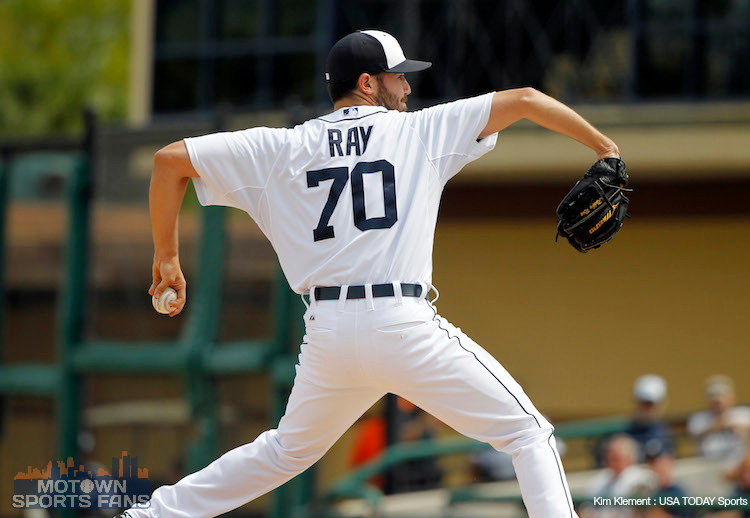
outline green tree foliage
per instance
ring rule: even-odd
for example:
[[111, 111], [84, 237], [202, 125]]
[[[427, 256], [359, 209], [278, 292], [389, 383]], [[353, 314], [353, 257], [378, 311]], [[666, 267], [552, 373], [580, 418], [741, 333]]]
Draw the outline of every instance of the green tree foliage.
[[0, 0], [0, 136], [19, 136], [45, 134], [68, 134], [80, 131], [82, 123], [82, 111], [87, 106], [94, 108], [102, 119], [110, 121], [123, 120], [127, 107], [130, 0]]

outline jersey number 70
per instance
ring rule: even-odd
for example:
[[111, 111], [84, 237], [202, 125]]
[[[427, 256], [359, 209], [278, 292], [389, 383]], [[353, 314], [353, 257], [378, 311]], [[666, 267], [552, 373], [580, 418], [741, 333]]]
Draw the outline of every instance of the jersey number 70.
[[[393, 226], [397, 220], [397, 215], [394, 166], [385, 159], [372, 162], [358, 162], [351, 172], [353, 213], [355, 226], [362, 231], [389, 228]], [[335, 167], [311, 171], [307, 171], [307, 183], [309, 188], [318, 187], [321, 181], [333, 180], [327, 201], [323, 209], [318, 225], [313, 231], [314, 242], [335, 237], [334, 228], [328, 224], [339, 199], [350, 176], [348, 167]], [[364, 185], [364, 174], [382, 173], [382, 179], [385, 213], [382, 217], [367, 218], [365, 212]]]

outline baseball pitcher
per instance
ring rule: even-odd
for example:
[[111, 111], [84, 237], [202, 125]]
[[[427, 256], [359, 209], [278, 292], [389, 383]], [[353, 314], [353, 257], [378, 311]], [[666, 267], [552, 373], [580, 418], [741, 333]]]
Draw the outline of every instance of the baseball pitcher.
[[429, 296], [432, 290], [432, 248], [440, 198], [446, 183], [467, 164], [495, 148], [497, 133], [523, 117], [583, 143], [597, 155], [608, 185], [614, 185], [619, 159], [618, 147], [567, 106], [529, 87], [490, 93], [407, 113], [409, 86], [405, 73], [427, 69], [432, 63], [406, 59], [396, 38], [379, 30], [365, 30], [348, 35], [335, 44], [328, 55], [326, 77], [334, 111], [290, 129], [257, 128], [185, 139], [168, 145], [156, 154], [150, 191], [150, 210], [155, 248], [151, 294], [158, 296], [171, 286], [177, 293], [170, 315], [179, 315], [186, 302], [186, 282], [179, 263], [177, 220], [187, 182], [192, 179], [200, 204], [236, 207], [248, 213], [272, 243], [289, 284], [306, 301], [305, 332], [290, 398], [278, 428], [262, 433], [253, 441], [230, 451], [205, 468], [153, 493], [149, 507], [128, 509], [127, 517], [210, 517], [225, 513], [279, 486], [315, 463], [369, 407], [389, 392], [403, 396], [463, 434], [511, 454], [527, 511], [532, 518], [575, 517], [574, 510], [551, 426], [501, 364], [474, 341], [439, 315]]

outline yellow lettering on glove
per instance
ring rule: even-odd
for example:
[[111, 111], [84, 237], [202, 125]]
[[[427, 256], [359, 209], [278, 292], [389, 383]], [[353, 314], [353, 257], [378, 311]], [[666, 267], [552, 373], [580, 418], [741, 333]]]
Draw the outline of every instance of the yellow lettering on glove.
[[592, 210], [603, 203], [602, 199], [600, 198], [596, 200], [589, 206], [589, 207], [580, 212], [580, 216], [584, 216], [589, 214]]
[[[608, 210], [601, 220], [598, 221], [596, 225], [589, 230], [589, 234], [593, 234], [595, 232], [606, 222], [611, 218], [615, 209], [619, 206], [620, 202], [614, 204], [612, 209]], [[600, 199], [596, 201], [601, 201]]]

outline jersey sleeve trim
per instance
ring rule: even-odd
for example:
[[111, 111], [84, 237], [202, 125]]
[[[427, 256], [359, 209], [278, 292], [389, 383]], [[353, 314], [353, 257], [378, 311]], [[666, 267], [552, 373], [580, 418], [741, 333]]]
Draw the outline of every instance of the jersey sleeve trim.
[[450, 153], [438, 156], [430, 160], [436, 161], [453, 156], [471, 157], [476, 155], [476, 150], [480, 150], [480, 156], [484, 154], [485, 150], [489, 151], [493, 149], [496, 144], [498, 137], [498, 132], [487, 136], [482, 139], [477, 141], [475, 145], [472, 146], [472, 151], [468, 153]]
[[442, 155], [433, 159], [434, 164], [444, 160], [453, 157], [458, 157], [466, 159], [466, 163], [471, 162], [480, 158], [488, 152], [493, 150], [496, 145], [498, 138], [498, 133], [494, 133], [472, 144], [470, 151], [466, 153], [453, 153]]

